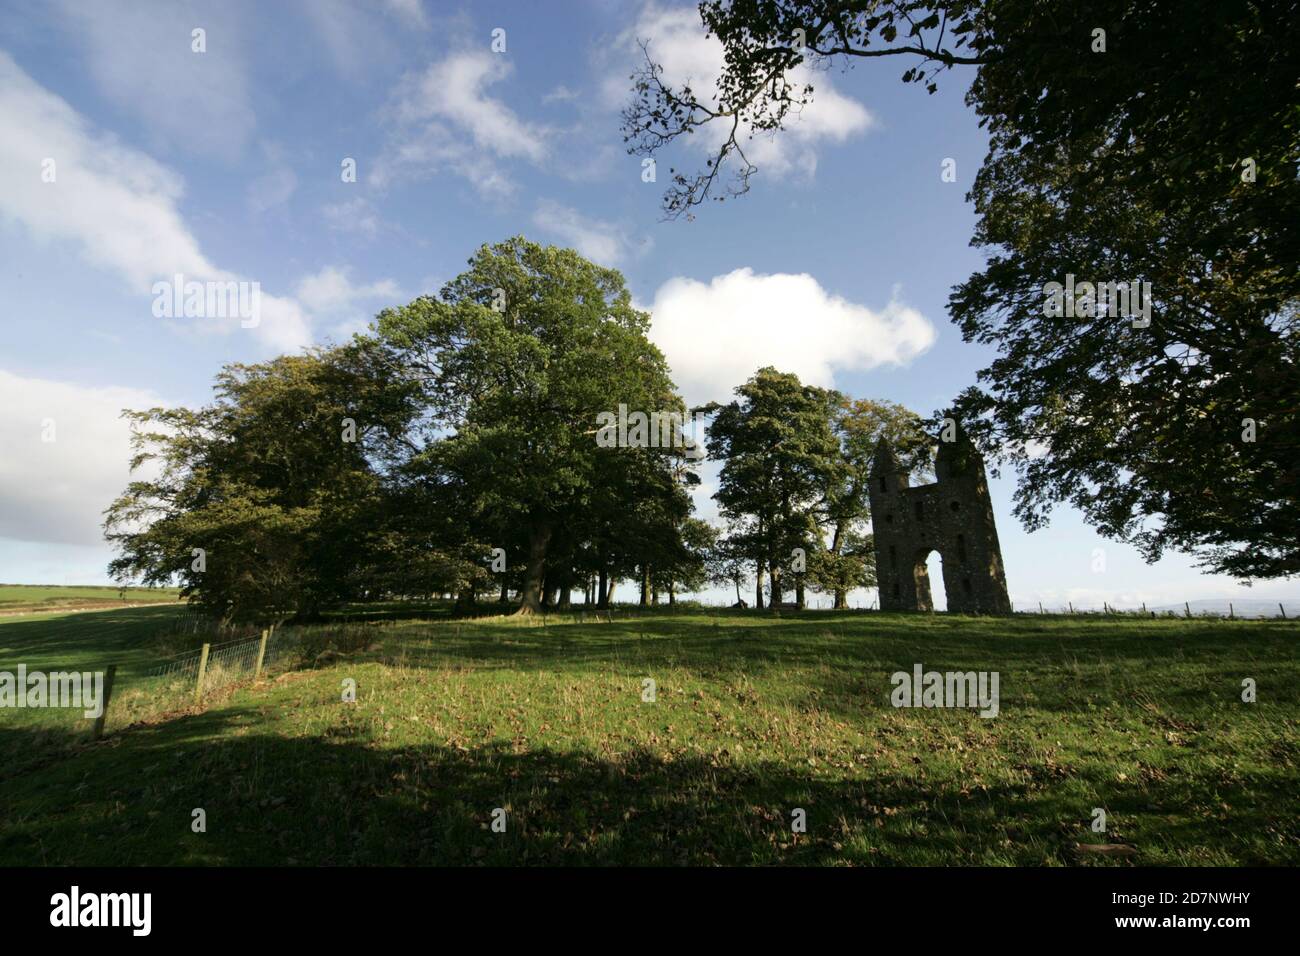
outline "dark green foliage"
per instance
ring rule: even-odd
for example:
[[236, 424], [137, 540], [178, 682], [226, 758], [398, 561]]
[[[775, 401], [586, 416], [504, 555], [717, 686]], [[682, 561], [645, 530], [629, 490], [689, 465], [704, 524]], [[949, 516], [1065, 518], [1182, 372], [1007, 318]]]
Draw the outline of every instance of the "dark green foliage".
[[118, 579], [140, 578], [148, 585], [181, 581], [183, 595], [207, 611], [228, 620], [314, 615], [322, 608], [365, 594], [369, 583], [359, 570], [382, 562], [388, 513], [383, 474], [394, 453], [394, 443], [414, 414], [413, 394], [390, 379], [374, 349], [357, 344], [253, 365], [231, 365], [218, 374], [215, 402], [199, 410], [158, 408], [125, 414], [134, 424], [132, 469], [142, 474], [106, 512], [106, 537], [120, 549], [109, 570]]
[[[1033, 0], [874, 3], [869, 0], [706, 0], [699, 5], [704, 29], [723, 43], [727, 63], [716, 92], [668, 89], [653, 61], [638, 78], [624, 126], [631, 150], [647, 155], [713, 121], [731, 132], [701, 175], [675, 174], [663, 208], [674, 217], [718, 196], [721, 169], [735, 173], [727, 192], [744, 193], [755, 170], [743, 157], [742, 141], [749, 131], [776, 131], [814, 92], [785, 76], [796, 64], [897, 56], [913, 61], [901, 78], [930, 88], [945, 69], [974, 67], [968, 100], [990, 132], [991, 149], [970, 193], [980, 217], [974, 240], [988, 255], [988, 265], [954, 290], [949, 307], [966, 340], [996, 347], [998, 355], [954, 409], [986, 454], [1012, 462], [1020, 474], [1016, 513], [1031, 530], [1044, 524], [1054, 504], [1068, 501], [1104, 534], [1133, 543], [1152, 561], [1168, 548], [1195, 554], [1210, 571], [1269, 578], [1300, 573], [1300, 297], [1300, 99], [1300, 7], [1295, 3], [1226, 3], [1221, 0], [1096, 0], [1067, 7]], [[1112, 311], [1069, 319], [1044, 314], [1044, 286], [1071, 276], [1092, 283], [1151, 283], [1151, 324], [1137, 327]], [[791, 42], [803, 29], [806, 47]]]
[[421, 446], [405, 469], [411, 482], [441, 491], [461, 527], [481, 541], [503, 549], [521, 572], [521, 611], [534, 612], [556, 592], [563, 604], [581, 569], [591, 573], [603, 558], [611, 575], [680, 561], [680, 530], [691, 507], [682, 485], [690, 478], [674, 463], [682, 449], [600, 447], [596, 439], [598, 416], [624, 405], [640, 411], [683, 411], [661, 352], [648, 341], [649, 316], [633, 308], [621, 274], [590, 263], [573, 251], [542, 246], [518, 237], [477, 251], [468, 270], [433, 296], [381, 313], [376, 324], [377, 338], [423, 392], [427, 412]]

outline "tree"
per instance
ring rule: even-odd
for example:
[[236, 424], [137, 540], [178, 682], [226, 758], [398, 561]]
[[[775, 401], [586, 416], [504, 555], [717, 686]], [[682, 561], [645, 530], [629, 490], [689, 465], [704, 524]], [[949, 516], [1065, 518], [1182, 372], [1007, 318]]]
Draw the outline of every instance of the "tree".
[[[1078, 30], [1026, 5], [1017, 29], [999, 42], [997, 63], [981, 69], [970, 94], [991, 130], [991, 150], [971, 192], [980, 216], [975, 242], [993, 251], [986, 268], [954, 290], [949, 307], [966, 340], [994, 345], [1000, 352], [956, 410], [988, 451], [1008, 450], [1020, 477], [1015, 510], [1028, 528], [1044, 526], [1055, 502], [1071, 502], [1104, 534], [1133, 543], [1152, 561], [1169, 548], [1192, 553], [1211, 571], [1252, 578], [1300, 573], [1300, 261], [1300, 114], [1294, 100], [1300, 36], [1294, 9], [1277, 19], [1254, 4], [1099, 4], [1108, 32], [1108, 53], [1080, 60], [1058, 56], [1061, 43], [1079, 43]], [[1056, 310], [1044, 287], [1074, 275], [1080, 283], [1135, 282], [1147, 300], [1135, 317], [1085, 290]], [[1046, 88], [1042, 103], [1026, 94], [1037, 84]], [[1057, 68], [1039, 73], [1048, 56]]]
[[[776, 132], [814, 91], [787, 78], [796, 65], [897, 55], [913, 60], [902, 78], [931, 88], [945, 69], [976, 67], [967, 100], [990, 131], [991, 149], [970, 193], [980, 217], [973, 243], [987, 249], [988, 265], [954, 290], [949, 308], [965, 339], [995, 347], [998, 355], [954, 409], [987, 456], [1011, 462], [1019, 474], [1016, 513], [1030, 530], [1044, 525], [1055, 503], [1070, 502], [1104, 534], [1134, 543], [1152, 561], [1168, 548], [1194, 553], [1208, 570], [1245, 576], [1280, 577], [1300, 570], [1300, 306], [1300, 111], [1295, 109], [1300, 23], [1293, 4], [1096, 0], [1069, 13], [1035, 0], [922, 4], [803, 0], [744, 3], [709, 0], [699, 6], [704, 27], [722, 43], [726, 64], [716, 92], [672, 89], [652, 60], [640, 76], [623, 125], [631, 150], [649, 155], [712, 122], [731, 132], [702, 174], [675, 174], [663, 206], [669, 216], [686, 214], [717, 193], [720, 169], [739, 159], [730, 194], [745, 192], [755, 169], [743, 160], [742, 139], [753, 132]], [[1049, 283], [1067, 284], [1073, 276], [1093, 288], [1056, 310], [1045, 303]], [[1142, 297], [1120, 300], [1116, 284], [1104, 309], [1097, 307], [1097, 284], [1123, 283]]]
[[[720, 586], [731, 585], [735, 589], [738, 607], [746, 605], [740, 590], [748, 581], [747, 567], [750, 562], [747, 549], [729, 536], [720, 536], [707, 554], [706, 563], [709, 582]], [[761, 592], [761, 580], [758, 586]]]
[[882, 437], [889, 440], [905, 469], [919, 478], [932, 469], [933, 441], [925, 432], [923, 419], [903, 406], [892, 402], [840, 397], [834, 412], [834, 430], [839, 443], [840, 457], [832, 471], [824, 506], [818, 515], [820, 548], [810, 556], [809, 575], [818, 590], [833, 594], [835, 609], [846, 609], [848, 591], [875, 586], [873, 542], [865, 527], [870, 515], [868, 491], [869, 472], [876, 444]]
[[106, 511], [106, 537], [120, 552], [110, 565], [111, 576], [122, 581], [138, 577], [150, 584], [166, 584], [179, 577], [184, 597], [226, 621], [315, 614], [324, 608], [361, 596], [374, 582], [368, 572], [385, 561], [388, 498], [384, 473], [396, 459], [394, 436], [401, 434], [415, 410], [410, 392], [390, 383], [375, 352], [364, 345], [351, 345], [252, 365], [229, 365], [217, 376], [216, 401], [200, 409], [164, 408], [123, 412], [133, 422], [131, 471], [142, 473]]
[[633, 76], [633, 98], [623, 113], [624, 140], [632, 154], [652, 157], [675, 141], [717, 123], [726, 133], [702, 171], [687, 173], [671, 169], [671, 184], [663, 199], [666, 218], [692, 217], [694, 208], [710, 200], [720, 202], [746, 193], [757, 168], [747, 159], [743, 145], [757, 135], [774, 134], [814, 98], [814, 85], [800, 78], [795, 68], [822, 60], [903, 56], [918, 61], [903, 73], [904, 82], [925, 83], [933, 93], [937, 73], [955, 66], [984, 63], [989, 19], [980, 0], [881, 2], [874, 0], [770, 0], [766, 1], [703, 0], [698, 7], [704, 31], [721, 42], [724, 67], [714, 90], [697, 90], [689, 83], [675, 88], [644, 42], [645, 66]]
[[617, 457], [635, 449], [599, 446], [596, 439], [598, 415], [624, 404], [633, 410], [659, 410], [675, 400], [664, 357], [647, 339], [649, 316], [633, 308], [621, 274], [592, 264], [571, 250], [542, 246], [517, 237], [480, 250], [469, 260], [469, 269], [443, 287], [438, 297], [428, 296], [378, 315], [375, 332], [399, 369], [422, 389], [427, 413], [422, 429], [423, 446], [410, 466], [429, 483], [445, 483], [494, 529], [520, 526], [527, 538], [519, 613], [529, 614], [541, 609], [548, 572], [553, 580], [546, 593], [572, 583], [572, 560], [587, 533], [588, 512], [604, 493], [599, 482], [633, 463], [675, 453], [673, 449], [650, 449], [654, 454]]
[[[831, 426], [831, 413], [841, 396], [814, 386], [804, 386], [795, 375], [766, 366], [735, 390], [738, 398], [725, 406], [713, 403], [703, 410], [715, 416], [708, 430], [709, 457], [722, 462], [716, 499], [724, 516], [744, 529], [731, 535], [732, 545], [744, 547], [755, 562], [758, 581], [757, 606], [761, 606], [761, 588], [764, 569], [768, 574], [772, 604], [781, 603], [783, 570], [796, 566], [796, 547], [806, 552], [814, 543], [814, 511], [823, 505], [840, 450]], [[803, 605], [803, 571], [795, 571], [798, 604]]]

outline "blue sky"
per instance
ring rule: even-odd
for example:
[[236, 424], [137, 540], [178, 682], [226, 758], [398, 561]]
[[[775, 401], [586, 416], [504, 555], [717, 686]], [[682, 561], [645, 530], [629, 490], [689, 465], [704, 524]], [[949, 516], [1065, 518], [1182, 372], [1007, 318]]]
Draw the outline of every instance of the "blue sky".
[[[759, 365], [772, 364], [850, 394], [895, 400], [927, 415], [971, 382], [990, 352], [962, 341], [944, 313], [948, 290], [980, 265], [966, 192], [985, 151], [985, 137], [962, 100], [969, 74], [944, 76], [936, 96], [899, 82], [900, 64], [876, 61], [816, 76], [814, 102], [791, 133], [752, 146], [759, 169], [750, 196], [705, 210], [694, 222], [662, 222], [658, 206], [670, 164], [694, 168], [708, 143], [686, 144], [661, 159], [656, 183], [643, 182], [641, 160], [623, 152], [619, 115], [645, 38], [675, 77], [707, 78], [718, 62], [689, 5], [587, 0], [450, 5], [429, 0], [116, 3], [9, 3], [0, 14], [0, 392], [5, 459], [0, 464], [0, 582], [103, 582], [110, 552], [99, 539], [98, 515], [127, 480], [123, 407], [204, 402], [218, 367], [347, 336], [379, 309], [434, 290], [459, 271], [476, 246], [517, 234], [568, 246], [623, 271], [639, 305], [654, 311], [654, 333], [689, 401], [722, 399]], [[1067, 508], [1043, 531], [1027, 535], [1010, 515], [1012, 480], [991, 482], [1012, 599], [1019, 606], [1167, 603], [1208, 598], [1297, 598], [1294, 583], [1260, 583], [1248, 590], [1232, 580], [1201, 575], [1180, 555], [1146, 566], [1131, 548], [1098, 538]], [[238, 278], [260, 283], [264, 304], [261, 324], [154, 317], [151, 284], [179, 272], [194, 278]], [[957, 161], [955, 184], [939, 175], [947, 158]], [[342, 162], [356, 160], [356, 182], [343, 182]], [[206, 52], [194, 52], [193, 30], [203, 29]], [[493, 30], [504, 30], [505, 51], [493, 52]], [[54, 182], [41, 178], [52, 158]]]

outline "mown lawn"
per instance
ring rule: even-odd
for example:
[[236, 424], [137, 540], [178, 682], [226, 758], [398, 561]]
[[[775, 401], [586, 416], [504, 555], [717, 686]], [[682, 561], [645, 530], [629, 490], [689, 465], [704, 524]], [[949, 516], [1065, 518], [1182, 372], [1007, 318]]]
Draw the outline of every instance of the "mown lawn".
[[[372, 648], [218, 696], [201, 711], [119, 731], [99, 744], [79, 744], [0, 780], [0, 864], [718, 864], [1215, 865], [1300, 863], [1300, 629], [1295, 622], [1020, 616], [1004, 618], [818, 612], [778, 617], [756, 612], [616, 613], [614, 621], [376, 621]], [[926, 669], [1000, 672], [1000, 714], [984, 720], [973, 710], [893, 708], [889, 675], [920, 662]], [[0, 752], [23, 752], [33, 732], [0, 710]], [[1080, 856], [1079, 842], [1130, 844], [1132, 857]], [[0, 670], [13, 660], [8, 623], [0, 623]], [[1241, 702], [1242, 679], [1257, 681], [1258, 702]], [[790, 832], [794, 809], [806, 810], [807, 834]], [[1097, 807], [1107, 814], [1108, 833], [1089, 830]], [[194, 809], [206, 811], [207, 832], [190, 829]], [[506, 832], [490, 829], [495, 808], [505, 809]], [[356, 703], [341, 700], [347, 679], [356, 681]], [[656, 681], [656, 701], [643, 701], [644, 680]]]

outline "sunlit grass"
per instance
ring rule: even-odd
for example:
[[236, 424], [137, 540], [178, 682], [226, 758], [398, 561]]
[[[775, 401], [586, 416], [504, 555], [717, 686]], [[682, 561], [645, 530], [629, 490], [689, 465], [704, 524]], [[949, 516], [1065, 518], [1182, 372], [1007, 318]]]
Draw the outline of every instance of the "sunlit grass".
[[[783, 615], [704, 610], [673, 614], [625, 609], [609, 619], [577, 611], [564, 617], [392, 620], [348, 624], [344, 650], [316, 654], [318, 665], [217, 696], [198, 714], [118, 731], [102, 744], [81, 746], [0, 787], [0, 861], [11, 863], [532, 863], [1184, 865], [1299, 863], [1300, 671], [1296, 622], [807, 613]], [[890, 674], [918, 663], [935, 670], [997, 670], [1001, 676], [1000, 716], [982, 720], [974, 710], [902, 710], [889, 706]], [[1079, 859], [1079, 842], [1126, 843], [1138, 850], [1131, 861]], [[208, 833], [189, 830], [194, 807], [207, 810]], [[1108, 833], [1090, 831], [1094, 807], [1106, 810]], [[807, 834], [790, 830], [795, 807], [807, 811]], [[497, 807], [508, 811], [504, 835], [488, 827]], [[1257, 682], [1258, 702], [1240, 700], [1244, 678]], [[22, 728], [4, 727], [10, 746], [24, 746]], [[344, 681], [356, 681], [356, 703], [343, 702]], [[654, 680], [654, 702], [643, 700], [647, 680]]]

